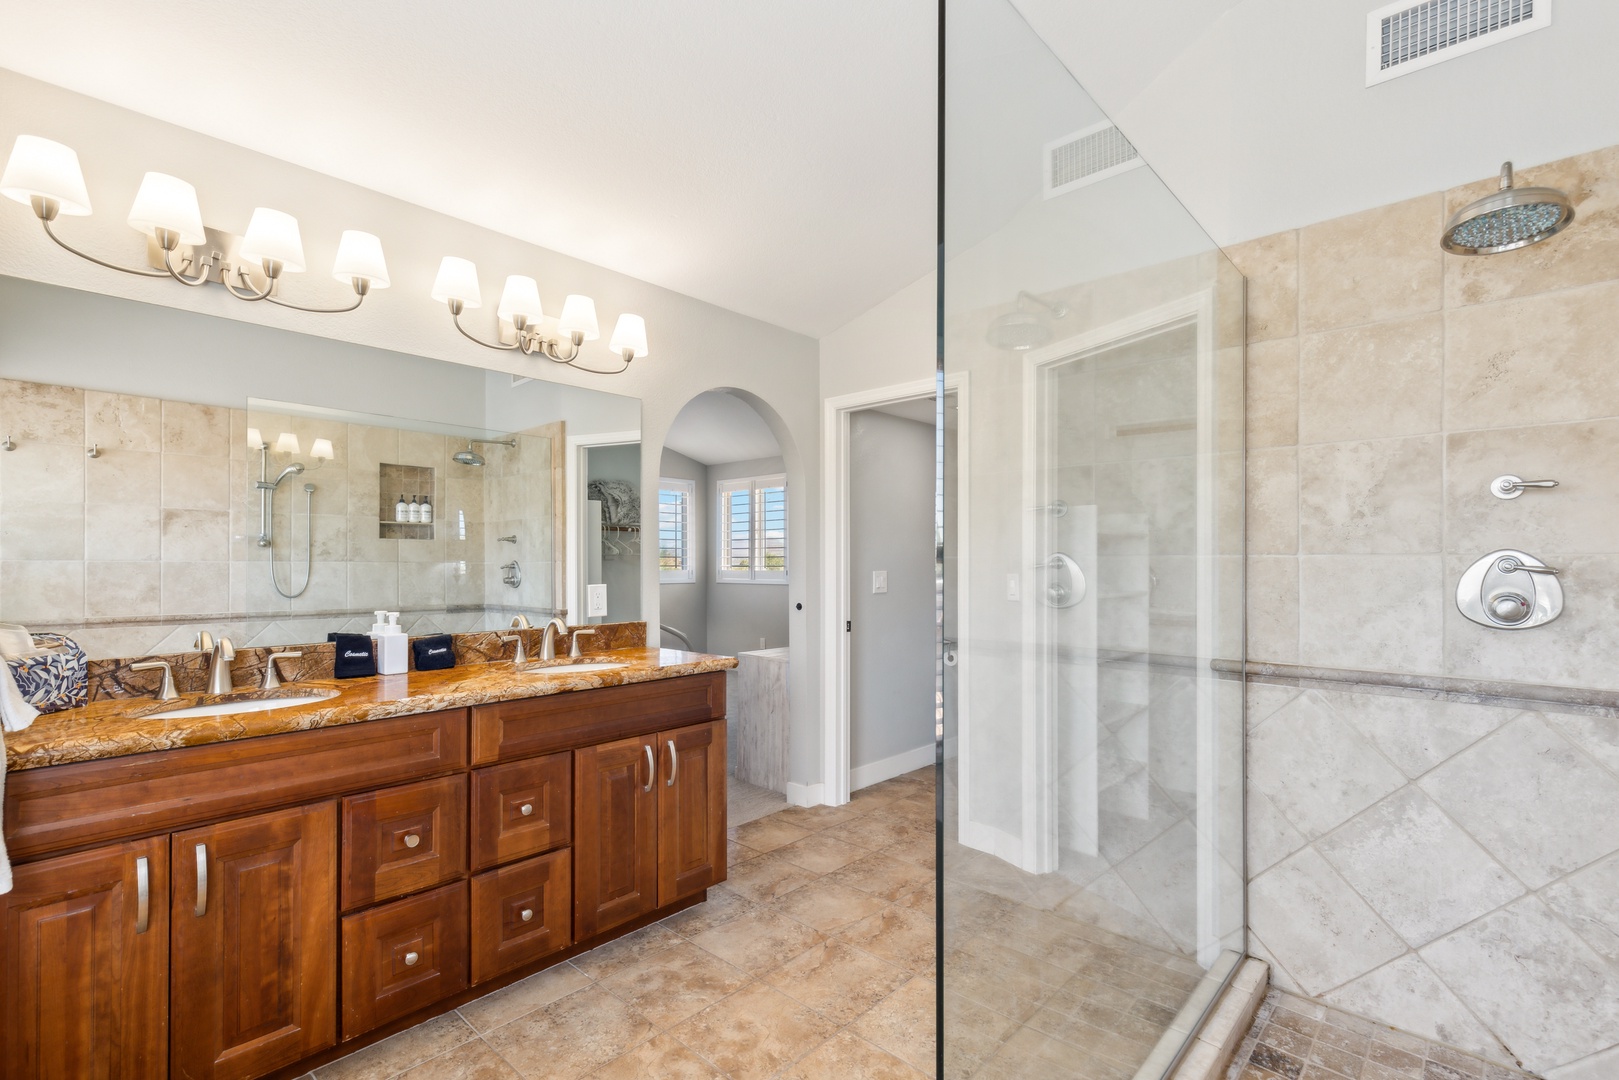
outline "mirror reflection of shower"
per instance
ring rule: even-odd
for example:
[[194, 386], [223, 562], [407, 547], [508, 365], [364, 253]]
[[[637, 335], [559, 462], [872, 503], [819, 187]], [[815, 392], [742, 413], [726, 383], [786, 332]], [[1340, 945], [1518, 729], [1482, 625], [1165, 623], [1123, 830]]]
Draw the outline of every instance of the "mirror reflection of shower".
[[[271, 582], [279, 596], [294, 600], [307, 592], [312, 576], [313, 540], [313, 497], [316, 487], [313, 483], [304, 483], [306, 528], [304, 582], [296, 591], [290, 592], [281, 587], [275, 570], [273, 525], [275, 493], [283, 481], [306, 471], [306, 466], [300, 462], [290, 462], [272, 481], [268, 476], [271, 445], [264, 440], [256, 428], [249, 428], [248, 445], [257, 449], [261, 458], [260, 477], [255, 485], [260, 494], [261, 524], [258, 545], [271, 550], [267, 564]], [[301, 450], [296, 434], [282, 432], [273, 448], [276, 453], [299, 454]], [[315, 439], [309, 455], [319, 463], [334, 457], [331, 441], [323, 439]], [[293, 588], [292, 553], [289, 542], [288, 558], [289, 562], [288, 589]], [[293, 519], [293, 512], [289, 507], [289, 527]]]

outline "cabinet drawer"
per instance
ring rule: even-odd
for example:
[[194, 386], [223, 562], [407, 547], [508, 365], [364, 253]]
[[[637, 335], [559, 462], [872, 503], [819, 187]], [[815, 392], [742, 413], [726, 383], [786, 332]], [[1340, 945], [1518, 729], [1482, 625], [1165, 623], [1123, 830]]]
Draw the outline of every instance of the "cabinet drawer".
[[668, 679], [475, 706], [472, 711], [472, 751], [474, 764], [487, 764], [615, 740], [724, 717], [726, 684], [723, 671]]
[[472, 880], [472, 979], [477, 984], [571, 945], [571, 850], [561, 850], [475, 876]]
[[467, 778], [457, 775], [343, 799], [342, 910], [347, 911], [378, 901], [428, 888], [464, 875], [467, 869]]
[[423, 1008], [467, 987], [468, 911], [468, 883], [460, 882], [430, 892], [342, 918], [343, 986], [343, 1036], [345, 1040]]
[[472, 824], [474, 869], [483, 869], [569, 844], [571, 837], [572, 806], [571, 785], [571, 753], [562, 753], [475, 771], [473, 775]]

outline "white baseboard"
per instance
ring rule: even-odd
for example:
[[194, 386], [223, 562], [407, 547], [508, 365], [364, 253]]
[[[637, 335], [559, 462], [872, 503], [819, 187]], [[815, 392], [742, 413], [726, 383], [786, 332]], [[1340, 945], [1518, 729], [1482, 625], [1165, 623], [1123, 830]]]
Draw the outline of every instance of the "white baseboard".
[[789, 782], [786, 788], [786, 797], [790, 806], [814, 806], [823, 804], [825, 800], [825, 787], [824, 783], [804, 784]]
[[960, 845], [990, 854], [1021, 869], [1027, 869], [1024, 865], [1024, 845], [1021, 838], [996, 827], [978, 822], [962, 820], [958, 824], [958, 836]]
[[855, 791], [933, 764], [936, 759], [936, 744], [930, 743], [884, 759], [850, 768], [850, 791]]

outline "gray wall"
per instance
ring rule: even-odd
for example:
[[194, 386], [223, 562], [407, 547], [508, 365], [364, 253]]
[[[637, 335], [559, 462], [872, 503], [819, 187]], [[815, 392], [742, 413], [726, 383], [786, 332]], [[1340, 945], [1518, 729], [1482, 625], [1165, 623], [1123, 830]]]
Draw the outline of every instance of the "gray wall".
[[[690, 524], [695, 578], [692, 583], [660, 583], [661, 623], [682, 630], [697, 651], [707, 651], [708, 623], [708, 597], [713, 575], [712, 528], [712, 494], [708, 466], [667, 448], [662, 451], [660, 476], [692, 480], [694, 485]], [[669, 641], [675, 647], [679, 647], [679, 642]]]
[[0, 277], [0, 377], [241, 409], [251, 397], [485, 428], [485, 373], [483, 369], [176, 309], [9, 277]]
[[[640, 560], [627, 556], [604, 557], [602, 561], [603, 580], [608, 587], [608, 621], [640, 620], [643, 616], [640, 598]], [[647, 493], [641, 489], [641, 447], [637, 444], [587, 448], [586, 480], [618, 480], [627, 482], [636, 488], [641, 498], [643, 523], [648, 512]]]
[[[855, 768], [933, 743], [935, 577], [932, 556], [934, 540], [934, 427], [876, 412], [862, 411], [850, 416], [850, 616], [854, 625], [850, 656], [850, 766]], [[872, 594], [872, 571], [887, 570], [888, 592]]]
[[[786, 585], [771, 583], [722, 583], [715, 581], [711, 560], [706, 578], [708, 585], [707, 645], [710, 652], [728, 655], [761, 648], [775, 648], [788, 646], [789, 589]], [[708, 520], [711, 528], [716, 510], [712, 500], [712, 488], [718, 481], [735, 477], [778, 474], [785, 471], [783, 459], [778, 457], [709, 466], [706, 486], [709, 490]], [[803, 505], [803, 494], [789, 488], [788, 501], [789, 523], [796, 514], [808, 513], [811, 509]], [[803, 559], [790, 547], [788, 553], [788, 579], [803, 573]]]

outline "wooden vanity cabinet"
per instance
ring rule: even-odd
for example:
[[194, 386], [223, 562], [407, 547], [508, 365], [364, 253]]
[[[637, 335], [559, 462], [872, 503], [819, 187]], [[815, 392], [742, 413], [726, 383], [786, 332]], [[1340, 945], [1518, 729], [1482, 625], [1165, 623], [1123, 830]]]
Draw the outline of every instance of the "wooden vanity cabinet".
[[250, 1080], [336, 1044], [337, 805], [327, 801], [172, 834], [171, 1075], [184, 1080]]
[[725, 722], [717, 720], [575, 751], [575, 934], [581, 941], [719, 883], [726, 875]]
[[11, 1080], [161, 1080], [168, 1075], [169, 892], [168, 837], [157, 837], [14, 867], [14, 890], [0, 898], [0, 1077]]

